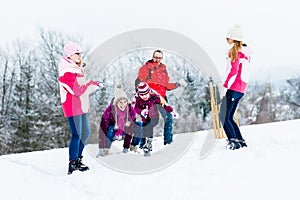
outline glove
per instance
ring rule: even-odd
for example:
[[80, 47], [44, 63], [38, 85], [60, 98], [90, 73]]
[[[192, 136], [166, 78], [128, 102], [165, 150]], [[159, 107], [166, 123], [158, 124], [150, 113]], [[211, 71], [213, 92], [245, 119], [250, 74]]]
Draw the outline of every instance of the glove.
[[167, 112], [170, 113], [174, 110], [173, 109], [171, 106], [167, 106], [167, 105], [164, 107]]
[[105, 156], [104, 155], [104, 149], [103, 148], [99, 148], [99, 152], [96, 157], [96, 158], [101, 157]]
[[96, 86], [100, 87], [98, 81], [90, 81], [92, 85], [96, 85]]
[[142, 116], [146, 119], [148, 115], [149, 111], [148, 109], [143, 109], [141, 112], [141, 116]]
[[173, 118], [178, 119], [179, 119], [179, 114], [175, 111], [173, 110], [171, 113], [173, 117]]
[[98, 81], [96, 81], [99, 87], [102, 88], [104, 87], [104, 84], [102, 82]]

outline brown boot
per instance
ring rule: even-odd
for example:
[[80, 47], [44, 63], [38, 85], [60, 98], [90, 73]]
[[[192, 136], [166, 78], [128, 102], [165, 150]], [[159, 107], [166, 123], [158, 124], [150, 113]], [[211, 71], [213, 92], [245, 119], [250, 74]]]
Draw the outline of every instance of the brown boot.
[[130, 145], [130, 151], [134, 151], [135, 153], [139, 153], [138, 150], [138, 146], [136, 146]]
[[105, 156], [109, 155], [109, 148], [104, 148], [104, 154]]

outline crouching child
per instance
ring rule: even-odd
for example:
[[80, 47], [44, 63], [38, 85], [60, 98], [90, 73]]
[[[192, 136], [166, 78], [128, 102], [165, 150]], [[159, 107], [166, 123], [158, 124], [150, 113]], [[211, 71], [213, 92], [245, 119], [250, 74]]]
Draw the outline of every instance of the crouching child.
[[115, 137], [120, 138], [123, 134], [124, 138], [123, 148], [123, 153], [127, 153], [129, 148], [133, 133], [133, 126], [135, 119], [136, 114], [127, 97], [126, 93], [122, 90], [122, 86], [118, 85], [115, 89], [113, 98], [110, 103], [105, 110], [101, 118], [100, 126], [98, 134], [99, 134], [99, 152], [96, 157], [102, 156], [109, 155], [109, 150], [113, 141]]
[[[141, 145], [144, 152], [144, 156], [150, 156], [150, 152], [152, 149], [153, 132], [153, 128], [158, 124], [159, 120], [159, 114], [158, 110], [157, 105], [161, 105], [166, 111], [166, 112], [171, 113], [173, 110], [173, 108], [167, 104], [167, 102], [158, 94], [153, 90], [151, 89], [147, 83], [143, 82], [142, 82], [138, 84], [137, 91], [136, 99], [135, 108], [134, 108], [137, 114], [141, 116], [142, 121], [141, 125], [142, 137]], [[139, 144], [139, 140], [136, 140], [136, 136], [132, 141], [130, 149], [136, 149], [138, 144]]]

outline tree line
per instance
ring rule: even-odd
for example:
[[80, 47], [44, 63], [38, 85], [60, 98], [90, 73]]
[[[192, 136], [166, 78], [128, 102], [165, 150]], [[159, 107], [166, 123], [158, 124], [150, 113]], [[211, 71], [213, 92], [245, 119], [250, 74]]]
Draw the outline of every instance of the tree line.
[[[0, 136], [0, 155], [65, 147], [68, 145], [70, 135], [67, 121], [62, 112], [58, 82], [58, 62], [63, 53], [63, 47], [66, 40], [72, 40], [84, 45], [82, 39], [72, 37], [53, 31], [47, 31], [41, 28], [38, 32], [39, 37], [34, 41], [29, 42], [18, 40], [6, 47], [0, 47]], [[176, 82], [181, 78], [185, 79], [188, 84], [187, 88], [180, 88], [168, 93], [169, 102], [180, 115], [180, 119], [175, 119], [174, 128], [174, 133], [192, 132], [212, 128], [210, 109], [210, 98], [207, 77], [203, 77], [199, 71], [183, 58], [170, 53], [164, 61], [168, 67], [168, 71], [172, 81]], [[271, 82], [262, 82], [250, 83], [247, 93], [242, 100], [238, 109], [240, 123], [244, 125], [296, 119], [300, 118], [300, 75], [286, 80], [287, 85], [279, 90], [273, 91]], [[137, 75], [139, 67], [151, 57], [152, 50], [145, 50], [141, 49], [127, 54], [117, 59], [109, 66], [105, 70], [99, 69], [95, 66], [86, 67], [88, 77], [102, 81], [105, 86], [95, 93], [91, 98], [91, 111], [89, 115], [92, 136], [88, 142], [97, 143], [99, 123], [103, 112], [113, 96], [114, 87], [118, 83], [122, 83], [125, 91], [131, 100], [134, 100], [134, 81]], [[155, 130], [156, 135], [162, 134], [162, 119], [160, 124]], [[88, 52], [90, 47], [84, 46], [84, 52]]]

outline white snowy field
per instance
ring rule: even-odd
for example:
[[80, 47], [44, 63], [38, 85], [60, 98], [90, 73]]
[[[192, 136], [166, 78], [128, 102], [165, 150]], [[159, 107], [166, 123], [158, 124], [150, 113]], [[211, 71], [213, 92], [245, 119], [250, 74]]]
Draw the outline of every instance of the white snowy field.
[[[124, 200], [143, 199], [176, 199], [180, 200], [197, 199], [209, 200], [214, 199], [234, 200], [287, 199], [300, 199], [300, 137], [299, 132], [300, 120], [240, 127], [244, 137], [248, 143], [248, 147], [233, 151], [225, 149], [225, 140], [219, 140], [216, 144], [211, 153], [204, 158], [200, 155], [204, 142], [207, 138], [208, 131], [178, 135], [170, 146], [162, 147], [160, 137], [154, 143], [153, 157], [148, 158], [132, 153], [126, 154], [114, 153], [105, 158], [96, 159], [92, 149], [97, 149], [97, 145], [88, 145], [84, 155], [84, 161], [91, 169], [86, 172], [75, 171], [72, 175], [67, 175], [68, 149], [57, 149], [46, 151], [0, 156], [0, 191], [1, 199], [9, 200], [24, 199], [28, 200], [55, 199], [107, 200], [120, 199]], [[111, 158], [130, 159], [134, 157], [148, 162], [155, 158], [155, 152], [162, 148], [176, 148], [176, 142], [191, 134], [196, 134], [194, 141], [187, 151], [175, 162], [169, 166], [153, 173], [141, 174], [134, 174], [122, 173], [107, 167], [99, 162]], [[114, 142], [115, 146], [121, 145], [121, 142]]]

